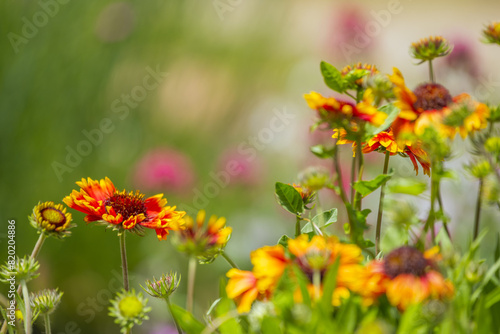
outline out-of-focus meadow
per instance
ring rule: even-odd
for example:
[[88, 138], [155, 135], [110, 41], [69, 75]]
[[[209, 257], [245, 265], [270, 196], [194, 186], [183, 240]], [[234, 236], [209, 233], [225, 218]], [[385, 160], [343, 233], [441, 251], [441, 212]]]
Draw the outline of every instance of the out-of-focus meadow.
[[[0, 3], [0, 188], [1, 231], [0, 260], [4, 261], [7, 219], [16, 219], [16, 249], [19, 256], [30, 252], [38, 236], [26, 218], [39, 200], [61, 202], [83, 176], [98, 179], [108, 176], [119, 189], [139, 189], [148, 196], [163, 192], [170, 203], [192, 214], [202, 207], [210, 214], [225, 216], [234, 233], [226, 249], [242, 267], [248, 266], [248, 251], [277, 241], [282, 234], [293, 232], [294, 220], [274, 203], [274, 182], [295, 182], [298, 172], [310, 165], [332, 166], [309, 153], [309, 145], [331, 142], [331, 133], [322, 135], [308, 133], [315, 116], [301, 97], [311, 90], [328, 93], [319, 71], [319, 61], [325, 60], [340, 67], [360, 61], [374, 63], [384, 73], [392, 72], [393, 65], [401, 69], [410, 88], [427, 79], [427, 68], [415, 66], [407, 53], [410, 43], [431, 35], [442, 35], [456, 45], [452, 55], [436, 63], [437, 80], [447, 86], [453, 95], [466, 91], [482, 101], [500, 102], [500, 49], [480, 43], [482, 25], [499, 19], [500, 5], [498, 1], [317, 1], [214, 0], [128, 1], [7, 0]], [[119, 286], [121, 274], [118, 237], [112, 232], [83, 222], [83, 214], [70, 210], [77, 225], [65, 241], [48, 239], [40, 255], [41, 275], [31, 287], [59, 287], [64, 293], [62, 304], [53, 317], [55, 333], [106, 333], [118, 331], [107, 314], [108, 299]], [[127, 241], [132, 286], [138, 290], [144, 279], [174, 270], [185, 276], [188, 258], [174, 250], [169, 240], [158, 242], [153, 232], [142, 238], [131, 234]], [[477, 184], [461, 174], [462, 188], [452, 180], [444, 188], [445, 206], [452, 218], [451, 233], [466, 241], [461, 227], [471, 230], [474, 201]], [[205, 309], [217, 296], [218, 278], [230, 268], [219, 258], [213, 264], [199, 266], [195, 294], [195, 313]], [[163, 326], [171, 322], [161, 301], [149, 300], [154, 309], [140, 333], [168, 333]], [[410, 161], [400, 158], [390, 162], [397, 176], [414, 176]], [[498, 217], [493, 210], [485, 214], [481, 223], [495, 230]], [[321, 194], [323, 207], [334, 207], [339, 199], [327, 191]], [[184, 305], [186, 284], [182, 284], [172, 301]], [[374, 153], [371, 161], [378, 169], [366, 172], [367, 178], [380, 172], [380, 156]], [[461, 166], [466, 160], [457, 156], [449, 165]], [[348, 170], [350, 153], [347, 147], [344, 151]], [[237, 172], [228, 167], [236, 160]], [[465, 155], [466, 147], [457, 147]]]

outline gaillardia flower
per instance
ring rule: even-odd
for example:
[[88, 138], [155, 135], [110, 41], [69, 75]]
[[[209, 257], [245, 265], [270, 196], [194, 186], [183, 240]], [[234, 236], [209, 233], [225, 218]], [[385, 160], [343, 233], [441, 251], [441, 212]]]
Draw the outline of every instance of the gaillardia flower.
[[167, 275], [163, 274], [158, 280], [153, 277], [153, 280], [146, 280], [145, 287], [141, 286], [144, 291], [150, 295], [157, 298], [167, 298], [176, 290], [180, 283], [180, 277], [178, 278], [176, 273], [171, 272]]
[[136, 294], [136, 293], [133, 289], [130, 291], [122, 291], [117, 293], [115, 299], [111, 300], [111, 306], [108, 308], [109, 312], [109, 316], [116, 318], [115, 321], [121, 328], [121, 333], [129, 333], [130, 329], [135, 325], [141, 325], [144, 320], [148, 320], [149, 318], [146, 313], [151, 312], [151, 307], [147, 307], [147, 299], [143, 298], [141, 293]]
[[58, 238], [62, 238], [70, 235], [72, 233], [68, 230], [76, 225], [71, 223], [72, 219], [71, 213], [66, 212], [66, 208], [61, 204], [55, 204], [51, 201], [40, 203], [34, 207], [32, 215], [29, 218], [30, 224], [39, 231]]
[[186, 212], [180, 211], [175, 211], [176, 207], [166, 206], [167, 200], [160, 194], [147, 198], [138, 191], [135, 192], [117, 191], [112, 182], [107, 178], [99, 180], [85, 179], [75, 183], [81, 188], [80, 191], [73, 190], [71, 194], [62, 199], [68, 206], [87, 215], [84, 220], [87, 222], [102, 222], [109, 227], [119, 230], [129, 230], [139, 234], [143, 234], [143, 228], [155, 229], [157, 236], [159, 240], [165, 240], [170, 230], [178, 230], [182, 228], [182, 218]]
[[[341, 303], [341, 299], [349, 297], [351, 291], [355, 291], [359, 285], [358, 281], [362, 271], [361, 261], [362, 261], [361, 249], [355, 245], [341, 243], [334, 237], [329, 237], [315, 236], [309, 241], [307, 235], [303, 234], [296, 238], [289, 240], [289, 251], [294, 257], [293, 261], [309, 279], [308, 289], [312, 298], [315, 299], [320, 297], [322, 293], [322, 281], [327, 271], [335, 262], [338, 258], [340, 263], [337, 274], [337, 285], [332, 296], [332, 304], [338, 307]], [[321, 281], [320, 288], [319, 292], [313, 283], [315, 274], [319, 275]], [[302, 296], [298, 289], [295, 294], [295, 298], [300, 301]]]
[[362, 88], [363, 84], [363, 80], [368, 77], [371, 77], [379, 73], [379, 72], [375, 65], [367, 64], [363, 64], [360, 62], [354, 65], [349, 65], [345, 67], [341, 70], [341, 76], [346, 79], [350, 77], [355, 78], [354, 84], [357, 86], [354, 88]]
[[[403, 157], [408, 157], [411, 161], [417, 176], [419, 170], [417, 162], [420, 164], [425, 174], [430, 176], [430, 160], [428, 154], [421, 148], [421, 144], [418, 142], [413, 143], [409, 140], [396, 140], [391, 127], [390, 128], [377, 134], [371, 138], [366, 143], [362, 143], [362, 153], [378, 152], [383, 153], [389, 152], [390, 155], [395, 155], [397, 154]], [[346, 139], [346, 131], [342, 129], [335, 129], [332, 138], [337, 139], [336, 143], [337, 145], [348, 144], [352, 144], [353, 152], [354, 157], [356, 150], [356, 142]]]
[[437, 267], [435, 261], [437, 248], [431, 249], [424, 253], [415, 248], [408, 246], [404, 246], [394, 250], [387, 255], [383, 261], [374, 260], [366, 267], [366, 271], [364, 275], [365, 289], [361, 292], [368, 300], [372, 300], [385, 293], [390, 303], [403, 311], [411, 305], [425, 302], [430, 299], [437, 299], [441, 300], [451, 298], [454, 293], [453, 285], [448, 281], [437, 271]]
[[43, 315], [50, 314], [57, 308], [62, 298], [63, 292], [58, 291], [58, 289], [46, 289], [30, 294], [30, 303], [35, 313], [39, 313]]
[[353, 122], [364, 121], [379, 127], [383, 123], [387, 116], [387, 114], [378, 110], [376, 106], [373, 105], [374, 100], [371, 89], [367, 89], [363, 95], [363, 99], [360, 103], [356, 104], [331, 97], [327, 98], [318, 93], [314, 92], [303, 95], [310, 108], [316, 110], [321, 120], [322, 121], [327, 123], [335, 129], [335, 124], [339, 124], [347, 120]]
[[485, 42], [488, 43], [492, 43], [499, 44], [500, 46], [500, 20], [499, 22], [495, 22], [488, 25], [483, 31], [483, 35], [485, 38]]
[[412, 44], [410, 48], [410, 53], [414, 58], [423, 61], [431, 61], [436, 58], [445, 56], [449, 54], [454, 48], [450, 45], [447, 40], [440, 36], [430, 36], [432, 37], [422, 39], [417, 42]]
[[[436, 83], [425, 83], [418, 86], [413, 92], [406, 87], [404, 79], [400, 71], [395, 67], [390, 78], [394, 85], [394, 92], [396, 97], [395, 106], [399, 108], [400, 112], [397, 118], [393, 122], [392, 127], [395, 137], [399, 140], [401, 136], [421, 136], [428, 127], [436, 129], [438, 133], [445, 137], [452, 139], [458, 130], [463, 138], [469, 133], [486, 127], [486, 119], [489, 114], [487, 106], [483, 104], [472, 101], [469, 95], [463, 94], [453, 97], [445, 87]], [[464, 120], [463, 129], [459, 126], [455, 127], [445, 124], [444, 119], [455, 110], [468, 106], [469, 113]]]
[[204, 226], [206, 215], [205, 210], [199, 210], [195, 222], [192, 217], [187, 216], [183, 219], [185, 228], [178, 232], [174, 241], [177, 245], [178, 250], [192, 256], [196, 256], [201, 263], [211, 263], [223, 250], [231, 236], [232, 228], [226, 226], [226, 219], [223, 217], [219, 217], [212, 215], [208, 221], [207, 226]]

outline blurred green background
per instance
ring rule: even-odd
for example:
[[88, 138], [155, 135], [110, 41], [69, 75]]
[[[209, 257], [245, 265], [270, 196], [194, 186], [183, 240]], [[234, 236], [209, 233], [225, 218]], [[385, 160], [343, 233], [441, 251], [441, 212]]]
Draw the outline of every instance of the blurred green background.
[[[500, 48], [479, 43], [482, 25], [499, 19], [499, 1], [441, 1], [354, 1], [253, 1], [235, 0], [107, 1], [91, 2], [63, 0], [8, 0], [0, 2], [0, 163], [1, 261], [6, 253], [7, 219], [17, 220], [17, 255], [30, 252], [38, 236], [26, 221], [37, 201], [61, 201], [82, 177], [101, 178], [109, 176], [118, 189], [140, 189], [148, 195], [164, 192], [170, 203], [190, 212], [202, 207], [209, 213], [227, 217], [234, 234], [226, 249], [244, 269], [249, 267], [249, 251], [274, 242], [284, 233], [293, 234], [293, 220], [275, 204], [274, 182], [294, 182], [299, 171], [310, 165], [329, 165], [316, 159], [307, 148], [314, 143], [329, 142], [329, 134], [309, 134], [308, 128], [315, 118], [301, 96], [311, 90], [328, 93], [319, 73], [319, 62], [324, 59], [339, 67], [360, 61], [375, 63], [383, 73], [399, 66], [411, 87], [426, 79], [426, 69], [413, 65], [407, 50], [411, 42], [430, 35], [443, 35], [456, 44], [455, 58], [438, 64], [438, 81], [448, 85], [453, 95], [465, 90], [484, 101], [500, 102]], [[118, 239], [114, 233], [83, 222], [83, 215], [70, 210], [77, 225], [71, 237], [63, 241], [48, 239], [40, 255], [41, 275], [30, 288], [58, 287], [65, 292], [62, 305], [54, 315], [54, 333], [111, 333], [118, 331], [107, 314], [107, 300], [116, 289], [120, 270]], [[127, 240], [133, 288], [146, 279], [174, 269], [186, 277], [187, 257], [176, 252], [169, 241], [159, 243], [152, 232], [143, 238], [131, 235]], [[217, 295], [218, 278], [230, 268], [219, 258], [212, 265], [198, 266], [195, 311], [200, 317]], [[464, 184], [451, 183], [443, 190], [455, 196], [444, 202], [453, 217], [471, 215], [475, 194], [463, 190], [477, 183], [465, 178]], [[168, 333], [169, 315], [161, 302], [150, 300], [153, 310], [150, 320], [136, 333]], [[228, 160], [239, 160], [242, 172], [226, 181], [221, 175]], [[391, 163], [398, 176], [413, 175], [409, 161], [394, 159]], [[485, 213], [482, 223], [494, 229], [499, 216], [493, 209]], [[338, 198], [327, 192], [321, 194], [324, 207], [338, 206]], [[465, 241], [473, 223], [469, 221], [465, 232], [455, 223], [454, 234]], [[369, 161], [375, 168], [367, 171], [367, 177], [378, 173], [380, 157], [374, 155]], [[172, 299], [183, 307], [185, 298], [185, 283]], [[349, 165], [350, 151], [345, 149], [345, 166]], [[460, 168], [464, 161], [459, 159], [450, 165]], [[466, 156], [463, 145], [456, 149]]]

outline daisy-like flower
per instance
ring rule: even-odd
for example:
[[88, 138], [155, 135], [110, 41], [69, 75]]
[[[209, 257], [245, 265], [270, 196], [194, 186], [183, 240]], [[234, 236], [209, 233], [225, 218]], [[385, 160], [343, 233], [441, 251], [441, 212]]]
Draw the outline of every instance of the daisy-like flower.
[[454, 288], [450, 281], [445, 280], [441, 274], [437, 271], [437, 267], [435, 261], [439, 258], [437, 246], [423, 253], [415, 248], [408, 246], [404, 246], [394, 250], [387, 255], [383, 261], [373, 260], [366, 268], [363, 284], [366, 288], [361, 292], [370, 302], [385, 293], [389, 301], [392, 305], [396, 306], [402, 311], [406, 310], [410, 305], [422, 303], [430, 299], [436, 299], [441, 300], [451, 298], [454, 293]]
[[363, 121], [379, 127], [383, 123], [387, 116], [387, 114], [378, 110], [376, 106], [373, 105], [374, 99], [371, 89], [367, 89], [363, 95], [363, 99], [360, 103], [356, 104], [331, 97], [327, 98], [316, 92], [313, 92], [303, 95], [310, 108], [316, 110], [321, 120], [333, 126], [346, 120], [354, 122]]
[[166, 206], [167, 200], [160, 194], [147, 198], [138, 191], [135, 192], [117, 191], [112, 182], [107, 178], [99, 180], [85, 179], [75, 183], [81, 188], [79, 191], [73, 190], [71, 194], [63, 199], [64, 203], [70, 207], [87, 215], [84, 220], [87, 222], [102, 222], [109, 227], [119, 230], [129, 230], [139, 234], [143, 234], [143, 228], [155, 229], [157, 236], [159, 240], [165, 240], [170, 230], [178, 230], [182, 228], [182, 218], [186, 212], [181, 211], [177, 211], [175, 206]]
[[231, 236], [232, 228], [226, 226], [226, 219], [223, 217], [219, 217], [212, 215], [209, 219], [206, 227], [204, 226], [205, 222], [206, 214], [205, 210], [200, 210], [197, 215], [195, 222], [191, 216], [185, 216], [184, 221], [184, 229], [179, 231], [174, 241], [177, 245], [178, 250], [192, 256], [196, 256], [201, 263], [211, 263], [224, 249]]
[[445, 56], [449, 54], [453, 49], [446, 39], [440, 36], [432, 36], [430, 37], [422, 39], [417, 42], [413, 43], [410, 48], [410, 53], [414, 58], [423, 61], [431, 61], [436, 58]]
[[151, 307], [147, 307], [147, 299], [143, 298], [141, 293], [136, 294], [136, 293], [133, 289], [130, 291], [126, 291], [118, 292], [115, 299], [111, 300], [111, 306], [108, 308], [109, 312], [109, 316], [116, 318], [115, 321], [121, 328], [121, 333], [128, 333], [131, 328], [135, 325], [141, 325], [144, 320], [148, 320], [149, 318], [146, 313], [151, 312]]
[[23, 280], [27, 282], [39, 276], [38, 270], [40, 266], [38, 262], [34, 259], [25, 255], [23, 258], [17, 257], [15, 262], [10, 261], [6, 261], [4, 265], [0, 266], [0, 282], [8, 283], [12, 278], [14, 275], [17, 281]]
[[295, 184], [295, 183], [291, 185], [294, 187], [294, 188], [300, 195], [305, 206], [306, 205], [310, 204], [313, 201], [315, 193], [309, 188], [306, 187], [300, 184]]
[[478, 102], [471, 99], [470, 95], [463, 93], [454, 98], [456, 103], [450, 107], [451, 111], [444, 120], [444, 123], [455, 128], [463, 139], [465, 139], [469, 133], [472, 133], [483, 129], [487, 127], [488, 123], [487, 121], [490, 116], [490, 110], [487, 105]]
[[71, 223], [72, 217], [71, 213], [66, 212], [66, 208], [61, 204], [55, 204], [51, 201], [40, 203], [34, 207], [32, 215], [29, 218], [30, 224], [40, 232], [43, 232], [51, 236], [58, 238], [62, 238], [71, 235], [70, 229], [76, 225]]
[[[313, 299], [319, 298], [322, 293], [322, 282], [320, 286], [320, 291], [317, 291], [317, 287], [313, 284], [315, 273], [320, 275], [321, 281], [327, 271], [335, 262], [339, 258], [339, 266], [337, 274], [337, 285], [332, 296], [332, 304], [338, 307], [341, 303], [341, 299], [348, 298], [351, 291], [356, 290], [359, 286], [358, 280], [362, 272], [362, 268], [361, 264], [362, 258], [361, 249], [355, 245], [345, 244], [340, 243], [335, 237], [329, 237], [315, 236], [309, 241], [307, 235], [300, 235], [298, 238], [289, 240], [288, 244], [290, 253], [294, 256], [293, 261], [310, 280], [308, 287], [310, 294]], [[295, 292], [296, 299], [300, 300], [301, 296], [300, 291]]]
[[252, 271], [246, 271], [233, 268], [227, 272], [226, 276], [230, 279], [229, 280], [226, 286], [226, 291], [228, 298], [235, 300], [238, 312], [243, 313], [249, 312], [254, 301], [258, 299], [261, 300], [270, 296], [270, 291], [259, 291], [257, 285], [258, 281], [255, 275]]
[[251, 261], [254, 266], [252, 271], [245, 271], [237, 269], [231, 269], [226, 275], [229, 279], [228, 283], [226, 287], [226, 292], [229, 298], [234, 299], [237, 305], [238, 312], [248, 312], [255, 300], [265, 300], [271, 297], [285, 269], [290, 261], [286, 258], [284, 248], [280, 245], [274, 246], [266, 246], [256, 250], [251, 253]]
[[486, 43], [499, 44], [500, 46], [500, 20], [499, 22], [495, 22], [488, 25], [483, 31], [483, 35], [485, 39], [484, 42]]
[[[417, 176], [419, 169], [418, 164], [420, 164], [425, 174], [430, 176], [430, 160], [428, 154], [421, 148], [421, 144], [417, 142], [413, 143], [409, 140], [396, 140], [391, 127], [385, 131], [380, 132], [373, 137], [369, 139], [366, 143], [362, 143], [362, 152], [364, 154], [376, 151], [384, 154], [388, 151], [392, 156], [397, 154], [403, 157], [408, 157], [412, 163]], [[337, 145], [348, 144], [352, 144], [353, 156], [355, 156], [356, 150], [356, 142], [346, 139], [347, 132], [342, 129], [335, 129], [332, 138], [337, 139], [336, 143]]]
[[[425, 83], [418, 86], [413, 92], [406, 87], [404, 79], [400, 71], [396, 67], [390, 78], [394, 85], [394, 91], [396, 98], [395, 106], [400, 109], [400, 113], [391, 126], [398, 141], [401, 136], [421, 136], [426, 128], [431, 127], [435, 128], [439, 134], [452, 139], [458, 130], [464, 138], [467, 133], [473, 132], [486, 127], [486, 119], [489, 114], [485, 105], [477, 102], [473, 102], [467, 94], [461, 94], [453, 98], [445, 87], [436, 83]], [[450, 126], [444, 123], [445, 117], [451, 114], [453, 109], [461, 108], [464, 106], [470, 106], [467, 122], [464, 121], [464, 127], [463, 129]]]

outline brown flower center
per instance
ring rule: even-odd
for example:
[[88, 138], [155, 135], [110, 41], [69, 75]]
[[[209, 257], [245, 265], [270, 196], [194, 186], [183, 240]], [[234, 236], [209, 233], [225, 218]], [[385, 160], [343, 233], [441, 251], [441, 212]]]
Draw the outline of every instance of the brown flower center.
[[62, 225], [66, 222], [66, 218], [63, 212], [54, 208], [50, 207], [45, 209], [44, 208], [41, 212], [41, 217], [42, 215], [43, 219], [47, 221], [51, 224], [58, 226]]
[[401, 274], [411, 274], [419, 277], [425, 275], [427, 267], [430, 265], [428, 260], [424, 258], [423, 253], [413, 247], [408, 246], [404, 246], [390, 252], [385, 258], [384, 263], [384, 270], [387, 275], [393, 278]]
[[118, 213], [122, 215], [124, 220], [128, 219], [129, 217], [137, 215], [142, 214], [147, 218], [147, 210], [145, 206], [144, 199], [144, 195], [137, 191], [134, 195], [133, 191], [127, 194], [124, 190], [123, 192], [117, 192], [112, 196], [105, 201], [105, 206], [110, 206]]
[[424, 111], [429, 110], [438, 110], [442, 109], [447, 106], [452, 102], [452, 98], [448, 90], [443, 86], [439, 84], [433, 83], [426, 83], [419, 85], [414, 91], [415, 96], [416, 94], [417, 99], [413, 106], [417, 109], [420, 109]]

